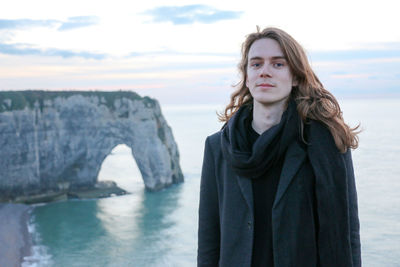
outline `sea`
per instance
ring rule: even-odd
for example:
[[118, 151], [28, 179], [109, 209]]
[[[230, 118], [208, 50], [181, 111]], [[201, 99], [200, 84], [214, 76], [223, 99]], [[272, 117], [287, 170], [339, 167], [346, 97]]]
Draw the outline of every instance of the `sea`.
[[[141, 176], [130, 149], [124, 144], [118, 145], [104, 161], [98, 179], [103, 180], [112, 180], [131, 194], [92, 200], [71, 200], [35, 205], [28, 227], [34, 241], [32, 256], [26, 257], [22, 267], [45, 266], [92, 266], [185, 267], [196, 266], [197, 242], [197, 228], [200, 178], [205, 138], [222, 127], [222, 123], [218, 122], [216, 112], [223, 109], [222, 105], [162, 106], [162, 112], [171, 128], [180, 152], [180, 161], [185, 181], [158, 192], [149, 192], [145, 190]], [[400, 97], [379, 98], [347, 98], [339, 99], [345, 120], [351, 127], [360, 124], [361, 131], [359, 148], [352, 151], [358, 195], [363, 267], [391, 267], [400, 266]]]

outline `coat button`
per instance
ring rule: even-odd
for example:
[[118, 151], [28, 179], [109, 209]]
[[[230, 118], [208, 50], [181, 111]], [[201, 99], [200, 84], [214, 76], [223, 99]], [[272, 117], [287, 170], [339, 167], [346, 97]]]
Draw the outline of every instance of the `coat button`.
[[250, 230], [252, 226], [252, 222], [250, 221], [248, 221], [248, 227]]

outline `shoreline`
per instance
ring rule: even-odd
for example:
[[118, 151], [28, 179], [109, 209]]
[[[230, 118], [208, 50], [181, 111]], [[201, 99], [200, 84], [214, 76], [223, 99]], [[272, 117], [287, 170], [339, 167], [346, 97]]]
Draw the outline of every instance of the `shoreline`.
[[0, 203], [0, 266], [21, 266], [25, 256], [31, 256], [33, 243], [31, 234], [29, 233], [28, 226], [30, 218], [30, 214], [33, 209], [31, 206], [22, 204], [12, 204]]

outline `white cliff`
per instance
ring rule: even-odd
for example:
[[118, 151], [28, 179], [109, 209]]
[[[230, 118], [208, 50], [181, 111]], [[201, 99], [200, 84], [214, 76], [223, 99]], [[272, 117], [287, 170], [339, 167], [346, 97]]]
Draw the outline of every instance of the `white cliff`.
[[122, 144], [129, 146], [141, 172], [145, 186], [149, 190], [159, 190], [174, 183], [183, 182], [183, 177], [179, 163], [179, 153], [170, 128], [163, 117], [157, 100], [146, 97], [141, 97], [133, 92], [78, 92], [70, 91], [58, 92], [36, 91], [23, 91], [11, 92], [0, 92], [0, 201], [7, 201], [19, 196], [24, 196], [84, 188], [93, 188], [96, 184], [99, 171], [103, 161], [115, 146]]

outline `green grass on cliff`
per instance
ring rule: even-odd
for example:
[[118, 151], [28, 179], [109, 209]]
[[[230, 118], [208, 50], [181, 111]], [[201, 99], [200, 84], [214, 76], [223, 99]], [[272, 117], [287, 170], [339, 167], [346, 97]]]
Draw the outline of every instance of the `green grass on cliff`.
[[0, 112], [26, 109], [24, 107], [28, 107], [33, 110], [36, 102], [42, 111], [43, 107], [44, 100], [52, 100], [59, 97], [67, 98], [74, 95], [81, 95], [87, 97], [97, 96], [101, 99], [105, 99], [106, 103], [102, 102], [102, 104], [106, 105], [109, 109], [114, 110], [114, 104], [115, 100], [123, 98], [134, 100], [140, 100], [144, 101], [147, 106], [154, 106], [155, 101], [149, 97], [142, 97], [136, 93], [132, 91], [107, 91], [109, 92], [101, 91], [55, 91], [33, 90], [28, 90], [24, 91], [0, 91]]

